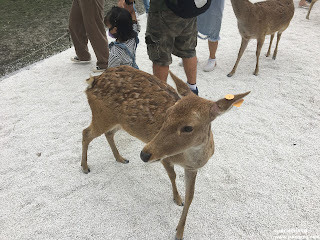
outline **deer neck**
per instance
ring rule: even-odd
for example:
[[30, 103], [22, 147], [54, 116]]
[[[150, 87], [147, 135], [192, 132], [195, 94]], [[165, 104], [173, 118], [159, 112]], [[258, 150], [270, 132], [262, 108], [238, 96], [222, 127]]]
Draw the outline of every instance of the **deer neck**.
[[239, 22], [239, 20], [243, 20], [245, 21], [248, 17], [248, 12], [251, 12], [254, 6], [255, 5], [248, 0], [231, 0], [231, 1], [233, 8], [235, 14]]
[[208, 128], [208, 132], [204, 138], [202, 139], [201, 144], [192, 147], [186, 150], [184, 153], [185, 162], [183, 164], [185, 169], [192, 170], [196, 170], [202, 167], [208, 162], [209, 158], [213, 155], [214, 151], [214, 144], [213, 135], [211, 129], [211, 123]]

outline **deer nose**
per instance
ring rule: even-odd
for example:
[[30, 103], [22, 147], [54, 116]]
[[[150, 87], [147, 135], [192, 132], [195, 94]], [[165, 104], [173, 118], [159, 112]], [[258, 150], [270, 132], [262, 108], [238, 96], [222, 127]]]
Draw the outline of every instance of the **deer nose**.
[[144, 162], [148, 162], [148, 161], [150, 158], [152, 154], [146, 153], [142, 151], [141, 150], [140, 157]]

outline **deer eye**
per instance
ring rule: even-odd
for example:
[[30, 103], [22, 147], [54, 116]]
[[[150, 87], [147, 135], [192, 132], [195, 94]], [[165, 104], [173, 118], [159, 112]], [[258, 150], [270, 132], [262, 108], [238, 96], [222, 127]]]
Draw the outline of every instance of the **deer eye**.
[[181, 131], [184, 132], [192, 132], [193, 131], [193, 127], [191, 126], [187, 126], [183, 127]]

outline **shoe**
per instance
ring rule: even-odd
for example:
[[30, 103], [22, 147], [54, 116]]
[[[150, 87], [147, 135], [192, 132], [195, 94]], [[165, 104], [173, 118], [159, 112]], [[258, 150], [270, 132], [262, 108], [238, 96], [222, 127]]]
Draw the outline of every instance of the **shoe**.
[[192, 90], [190, 89], [192, 92], [198, 96], [198, 91], [199, 93], [197, 86], [195, 90]]
[[209, 58], [206, 64], [203, 68], [203, 71], [208, 72], [209, 72], [213, 71], [217, 64], [216, 61], [216, 59], [213, 59]]
[[79, 56], [74, 56], [73, 58], [72, 56], [70, 60], [76, 63], [87, 63], [91, 61], [91, 57], [89, 60], [81, 60], [77, 57]]
[[98, 66], [97, 66], [93, 68], [93, 72], [97, 73], [99, 72], [103, 72], [107, 69], [101, 68]]

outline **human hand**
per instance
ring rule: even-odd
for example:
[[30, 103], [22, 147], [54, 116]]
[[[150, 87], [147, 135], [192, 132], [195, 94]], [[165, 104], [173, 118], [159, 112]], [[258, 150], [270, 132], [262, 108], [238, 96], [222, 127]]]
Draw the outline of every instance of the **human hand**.
[[118, 0], [118, 5], [117, 3], [118, 7], [124, 8], [124, 5], [126, 5], [125, 2], [125, 0]]

